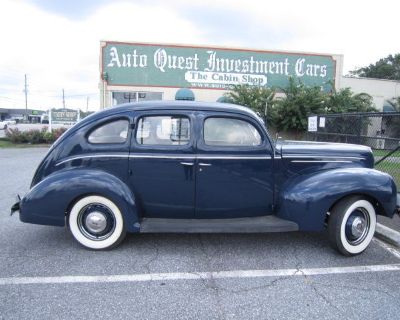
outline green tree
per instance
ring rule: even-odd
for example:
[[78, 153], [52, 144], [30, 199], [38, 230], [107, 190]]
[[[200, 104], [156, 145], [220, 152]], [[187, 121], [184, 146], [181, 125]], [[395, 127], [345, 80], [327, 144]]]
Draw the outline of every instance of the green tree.
[[293, 131], [297, 133], [307, 130], [308, 115], [322, 113], [324, 112], [324, 106], [325, 94], [322, 92], [320, 87], [307, 87], [299, 79], [290, 78], [288, 88], [281, 88], [285, 96], [277, 98], [274, 106], [272, 116], [274, 125], [278, 131]]
[[400, 80], [400, 53], [394, 55], [390, 55], [386, 57], [381, 59], [374, 64], [351, 71], [350, 74], [362, 77], [366, 77], [373, 78], [395, 80]]
[[275, 95], [275, 90], [270, 88], [246, 85], [235, 85], [232, 90], [225, 94], [224, 96], [232, 103], [248, 107], [260, 115], [268, 123], [271, 119], [270, 113], [269, 111], [273, 106], [274, 99]]
[[[283, 96], [275, 98], [275, 90], [263, 87], [250, 86], [244, 85], [236, 86], [224, 96], [232, 103], [249, 107], [261, 115], [265, 118], [266, 104], [268, 107], [268, 114], [266, 118], [267, 123], [279, 131], [293, 132], [296, 134], [306, 131], [308, 120], [308, 116], [312, 114], [354, 112], [365, 112], [376, 111], [373, 105], [373, 101], [371, 96], [365, 93], [355, 94], [348, 88], [337, 91], [333, 89], [330, 93], [323, 92], [319, 86], [309, 87], [305, 85], [298, 79], [290, 78], [288, 86], [281, 89]], [[340, 118], [337, 126], [353, 126], [349, 123], [340, 123]]]
[[[371, 96], [365, 93], [355, 94], [352, 92], [350, 88], [345, 88], [338, 91], [335, 90], [331, 93], [326, 95], [325, 106], [325, 113], [332, 113], [336, 114], [341, 113], [349, 113], [372, 112], [377, 110], [374, 106], [373, 101]], [[370, 122], [369, 118], [351, 116], [353, 117], [332, 117], [326, 124], [326, 128], [328, 132], [357, 135], [366, 134]], [[329, 137], [336, 142], [346, 142], [345, 137], [338, 135]]]
[[338, 91], [334, 90], [331, 94], [327, 94], [324, 102], [325, 113], [333, 113], [356, 112], [372, 112], [377, 110], [374, 106], [372, 97], [368, 94], [364, 93], [354, 94], [350, 88], [345, 88]]

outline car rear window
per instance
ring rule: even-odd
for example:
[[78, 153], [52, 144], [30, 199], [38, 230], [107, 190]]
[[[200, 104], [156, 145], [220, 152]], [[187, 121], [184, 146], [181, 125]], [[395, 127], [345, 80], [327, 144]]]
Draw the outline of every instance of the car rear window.
[[258, 130], [253, 125], [246, 121], [232, 118], [214, 117], [212, 118], [207, 118], [204, 123], [204, 140], [207, 145], [214, 146], [257, 146], [261, 144], [262, 140]]
[[98, 127], [93, 131], [92, 131], [88, 137], [88, 142], [95, 144], [105, 144], [122, 143], [126, 142], [128, 135], [129, 121], [125, 119], [119, 119], [121, 120], [112, 121]]

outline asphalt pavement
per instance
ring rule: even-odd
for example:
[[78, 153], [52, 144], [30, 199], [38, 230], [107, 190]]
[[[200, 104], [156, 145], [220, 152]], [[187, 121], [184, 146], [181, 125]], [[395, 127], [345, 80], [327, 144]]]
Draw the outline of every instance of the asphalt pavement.
[[143, 234], [129, 235], [120, 247], [110, 251], [98, 252], [86, 250], [76, 242], [65, 228], [25, 224], [20, 222], [17, 215], [10, 217], [9, 210], [15, 195], [27, 192], [35, 169], [47, 150], [43, 148], [0, 149], [0, 319], [103, 319], [107, 318], [128, 319], [336, 319], [397, 319], [400, 312], [399, 300], [400, 296], [400, 252], [376, 239], [362, 255], [351, 258], [343, 257], [330, 247], [325, 233], [237, 234]]

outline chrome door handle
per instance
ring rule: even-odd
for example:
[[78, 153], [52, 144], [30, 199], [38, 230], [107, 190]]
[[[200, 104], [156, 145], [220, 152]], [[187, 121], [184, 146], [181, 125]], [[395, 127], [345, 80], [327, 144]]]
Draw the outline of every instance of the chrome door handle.
[[199, 166], [210, 166], [213, 164], [207, 163], [199, 163]]
[[195, 163], [187, 162], [179, 162], [183, 165], [186, 166], [193, 166], [194, 164]]

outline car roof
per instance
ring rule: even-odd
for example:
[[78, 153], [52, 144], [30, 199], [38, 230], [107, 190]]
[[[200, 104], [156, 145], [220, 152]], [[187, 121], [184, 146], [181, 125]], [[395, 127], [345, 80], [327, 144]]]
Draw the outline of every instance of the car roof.
[[109, 116], [111, 116], [129, 111], [159, 110], [169, 111], [170, 110], [183, 110], [206, 111], [210, 111], [231, 112], [246, 115], [256, 119], [263, 124], [263, 120], [251, 109], [243, 106], [227, 103], [187, 101], [173, 101], [164, 100], [160, 101], [148, 101], [129, 103], [117, 105], [94, 113], [79, 122], [82, 126], [90, 122], [103, 119]]
[[206, 111], [211, 111], [230, 112], [250, 116], [264, 126], [264, 122], [259, 115], [249, 108], [242, 106], [228, 103], [208, 102], [182, 101], [173, 101], [163, 100], [161, 101], [149, 101], [129, 103], [119, 105], [96, 112], [83, 119], [65, 133], [64, 137], [55, 143], [58, 145], [61, 141], [65, 139], [74, 132], [90, 123], [102, 120], [108, 117], [124, 113], [128, 111], [163, 110], [167, 111], [170, 110], [183, 110]]
[[122, 111], [138, 110], [142, 111], [143, 110], [195, 110], [233, 112], [244, 114], [251, 116], [257, 116], [255, 112], [250, 109], [246, 107], [234, 104], [213, 102], [181, 101], [170, 101], [164, 100], [162, 101], [150, 101], [138, 102], [123, 104], [104, 110], [104, 112], [109, 115], [114, 113], [118, 113]]

